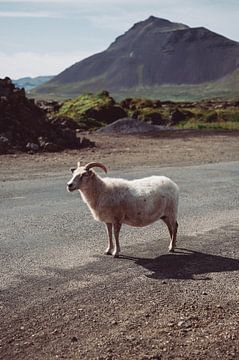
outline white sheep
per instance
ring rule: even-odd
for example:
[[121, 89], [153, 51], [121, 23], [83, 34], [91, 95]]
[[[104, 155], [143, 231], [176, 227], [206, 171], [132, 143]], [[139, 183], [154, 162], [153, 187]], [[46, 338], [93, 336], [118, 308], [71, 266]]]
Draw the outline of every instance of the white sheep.
[[[90, 168], [98, 167], [107, 172], [106, 168], [103, 164], [96, 162], [91, 162], [84, 166], [77, 164], [77, 168], [72, 168], [73, 177], [67, 184], [67, 189], [70, 193], [75, 190], [79, 190], [83, 200], [88, 206], [94, 218], [105, 223], [107, 227], [108, 237], [108, 246], [105, 253], [118, 258], [120, 251], [119, 238], [119, 234], [122, 224], [140, 227], [146, 226], [160, 219], [166, 223], [169, 231], [171, 240], [168, 251], [173, 252], [176, 246], [176, 240], [178, 224], [177, 221], [178, 197], [179, 192], [178, 187], [173, 181], [166, 177], [162, 176], [154, 176], [133, 180], [127, 180], [119, 178], [102, 178]], [[113, 243], [112, 228], [113, 226], [115, 241], [115, 249]]]

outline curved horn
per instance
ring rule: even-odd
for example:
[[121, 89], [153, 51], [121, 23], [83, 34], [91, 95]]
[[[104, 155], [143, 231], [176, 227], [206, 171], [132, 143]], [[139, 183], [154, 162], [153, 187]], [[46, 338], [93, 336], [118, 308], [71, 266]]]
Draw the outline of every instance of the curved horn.
[[93, 167], [98, 167], [102, 168], [105, 172], [106, 174], [107, 172], [107, 168], [101, 163], [95, 162], [92, 162], [88, 163], [85, 167], [86, 170], [88, 170]]

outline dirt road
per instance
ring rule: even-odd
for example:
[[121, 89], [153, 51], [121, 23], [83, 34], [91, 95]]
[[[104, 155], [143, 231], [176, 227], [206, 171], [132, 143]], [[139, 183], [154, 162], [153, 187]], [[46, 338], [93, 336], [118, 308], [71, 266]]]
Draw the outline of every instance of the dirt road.
[[108, 136], [95, 133], [89, 134], [80, 134], [81, 137], [85, 136], [96, 143], [96, 148], [77, 150], [65, 151], [61, 153], [41, 153], [33, 155], [19, 154], [0, 156], [0, 181], [7, 179], [22, 178], [32, 178], [53, 172], [63, 171], [74, 165], [80, 160], [84, 162], [95, 161], [100, 161], [106, 164], [110, 170], [120, 170], [152, 166], [156, 167], [197, 165], [201, 164], [222, 162], [239, 160], [239, 131], [205, 131], [182, 130], [178, 131], [167, 131], [159, 133], [154, 136], [146, 135], [133, 136], [113, 135]]
[[[239, 354], [238, 296], [239, 264], [238, 256], [239, 214], [238, 179], [239, 171], [237, 135], [195, 136], [191, 133], [191, 137], [149, 138], [127, 137], [104, 138], [93, 135], [99, 148], [81, 153], [75, 152], [45, 155], [13, 155], [1, 157], [0, 168], [1, 185], [0, 192], [0, 268], [1, 276], [0, 299], [1, 322], [0, 327], [0, 358], [6, 360], [25, 359], [237, 359]], [[163, 223], [157, 223], [143, 229], [124, 227], [121, 235], [122, 255], [118, 260], [102, 255], [107, 243], [103, 225], [94, 222], [78, 195], [65, 193], [65, 184], [69, 179], [68, 167], [75, 163], [79, 156], [87, 161], [100, 160], [110, 165], [110, 176], [140, 177], [152, 174], [165, 174], [177, 182], [181, 189], [178, 246], [176, 254], [167, 254], [169, 238]]]

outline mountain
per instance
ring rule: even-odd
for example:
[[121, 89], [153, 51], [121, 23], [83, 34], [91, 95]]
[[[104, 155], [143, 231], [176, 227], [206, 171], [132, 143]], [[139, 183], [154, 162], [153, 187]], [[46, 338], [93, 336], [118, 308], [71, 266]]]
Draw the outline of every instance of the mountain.
[[42, 86], [37, 88], [37, 93], [72, 96], [87, 91], [97, 92], [105, 89], [113, 93], [124, 93], [129, 95], [141, 90], [156, 89], [166, 85], [180, 86], [185, 85], [196, 86], [216, 82], [229, 76], [239, 68], [239, 43], [202, 27], [192, 28], [186, 25], [172, 22], [152, 16], [146, 20], [137, 23], [123, 35], [118, 37], [105, 51], [89, 57], [71, 66]]
[[25, 77], [17, 79], [12, 81], [17, 87], [21, 88], [25, 88], [26, 92], [28, 90], [30, 90], [42, 84], [47, 82], [53, 78], [55, 76], [39, 76], [34, 78], [30, 77]]

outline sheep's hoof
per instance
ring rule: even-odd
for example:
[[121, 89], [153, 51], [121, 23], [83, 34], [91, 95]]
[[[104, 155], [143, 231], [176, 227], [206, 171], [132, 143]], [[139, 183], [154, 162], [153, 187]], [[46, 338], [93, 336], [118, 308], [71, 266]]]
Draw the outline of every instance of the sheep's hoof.
[[119, 258], [119, 254], [114, 254], [114, 258]]
[[169, 248], [169, 252], [172, 253], [174, 253], [175, 248], [174, 250], [174, 248]]
[[105, 253], [103, 254], [108, 255], [112, 255], [111, 251], [105, 251]]

